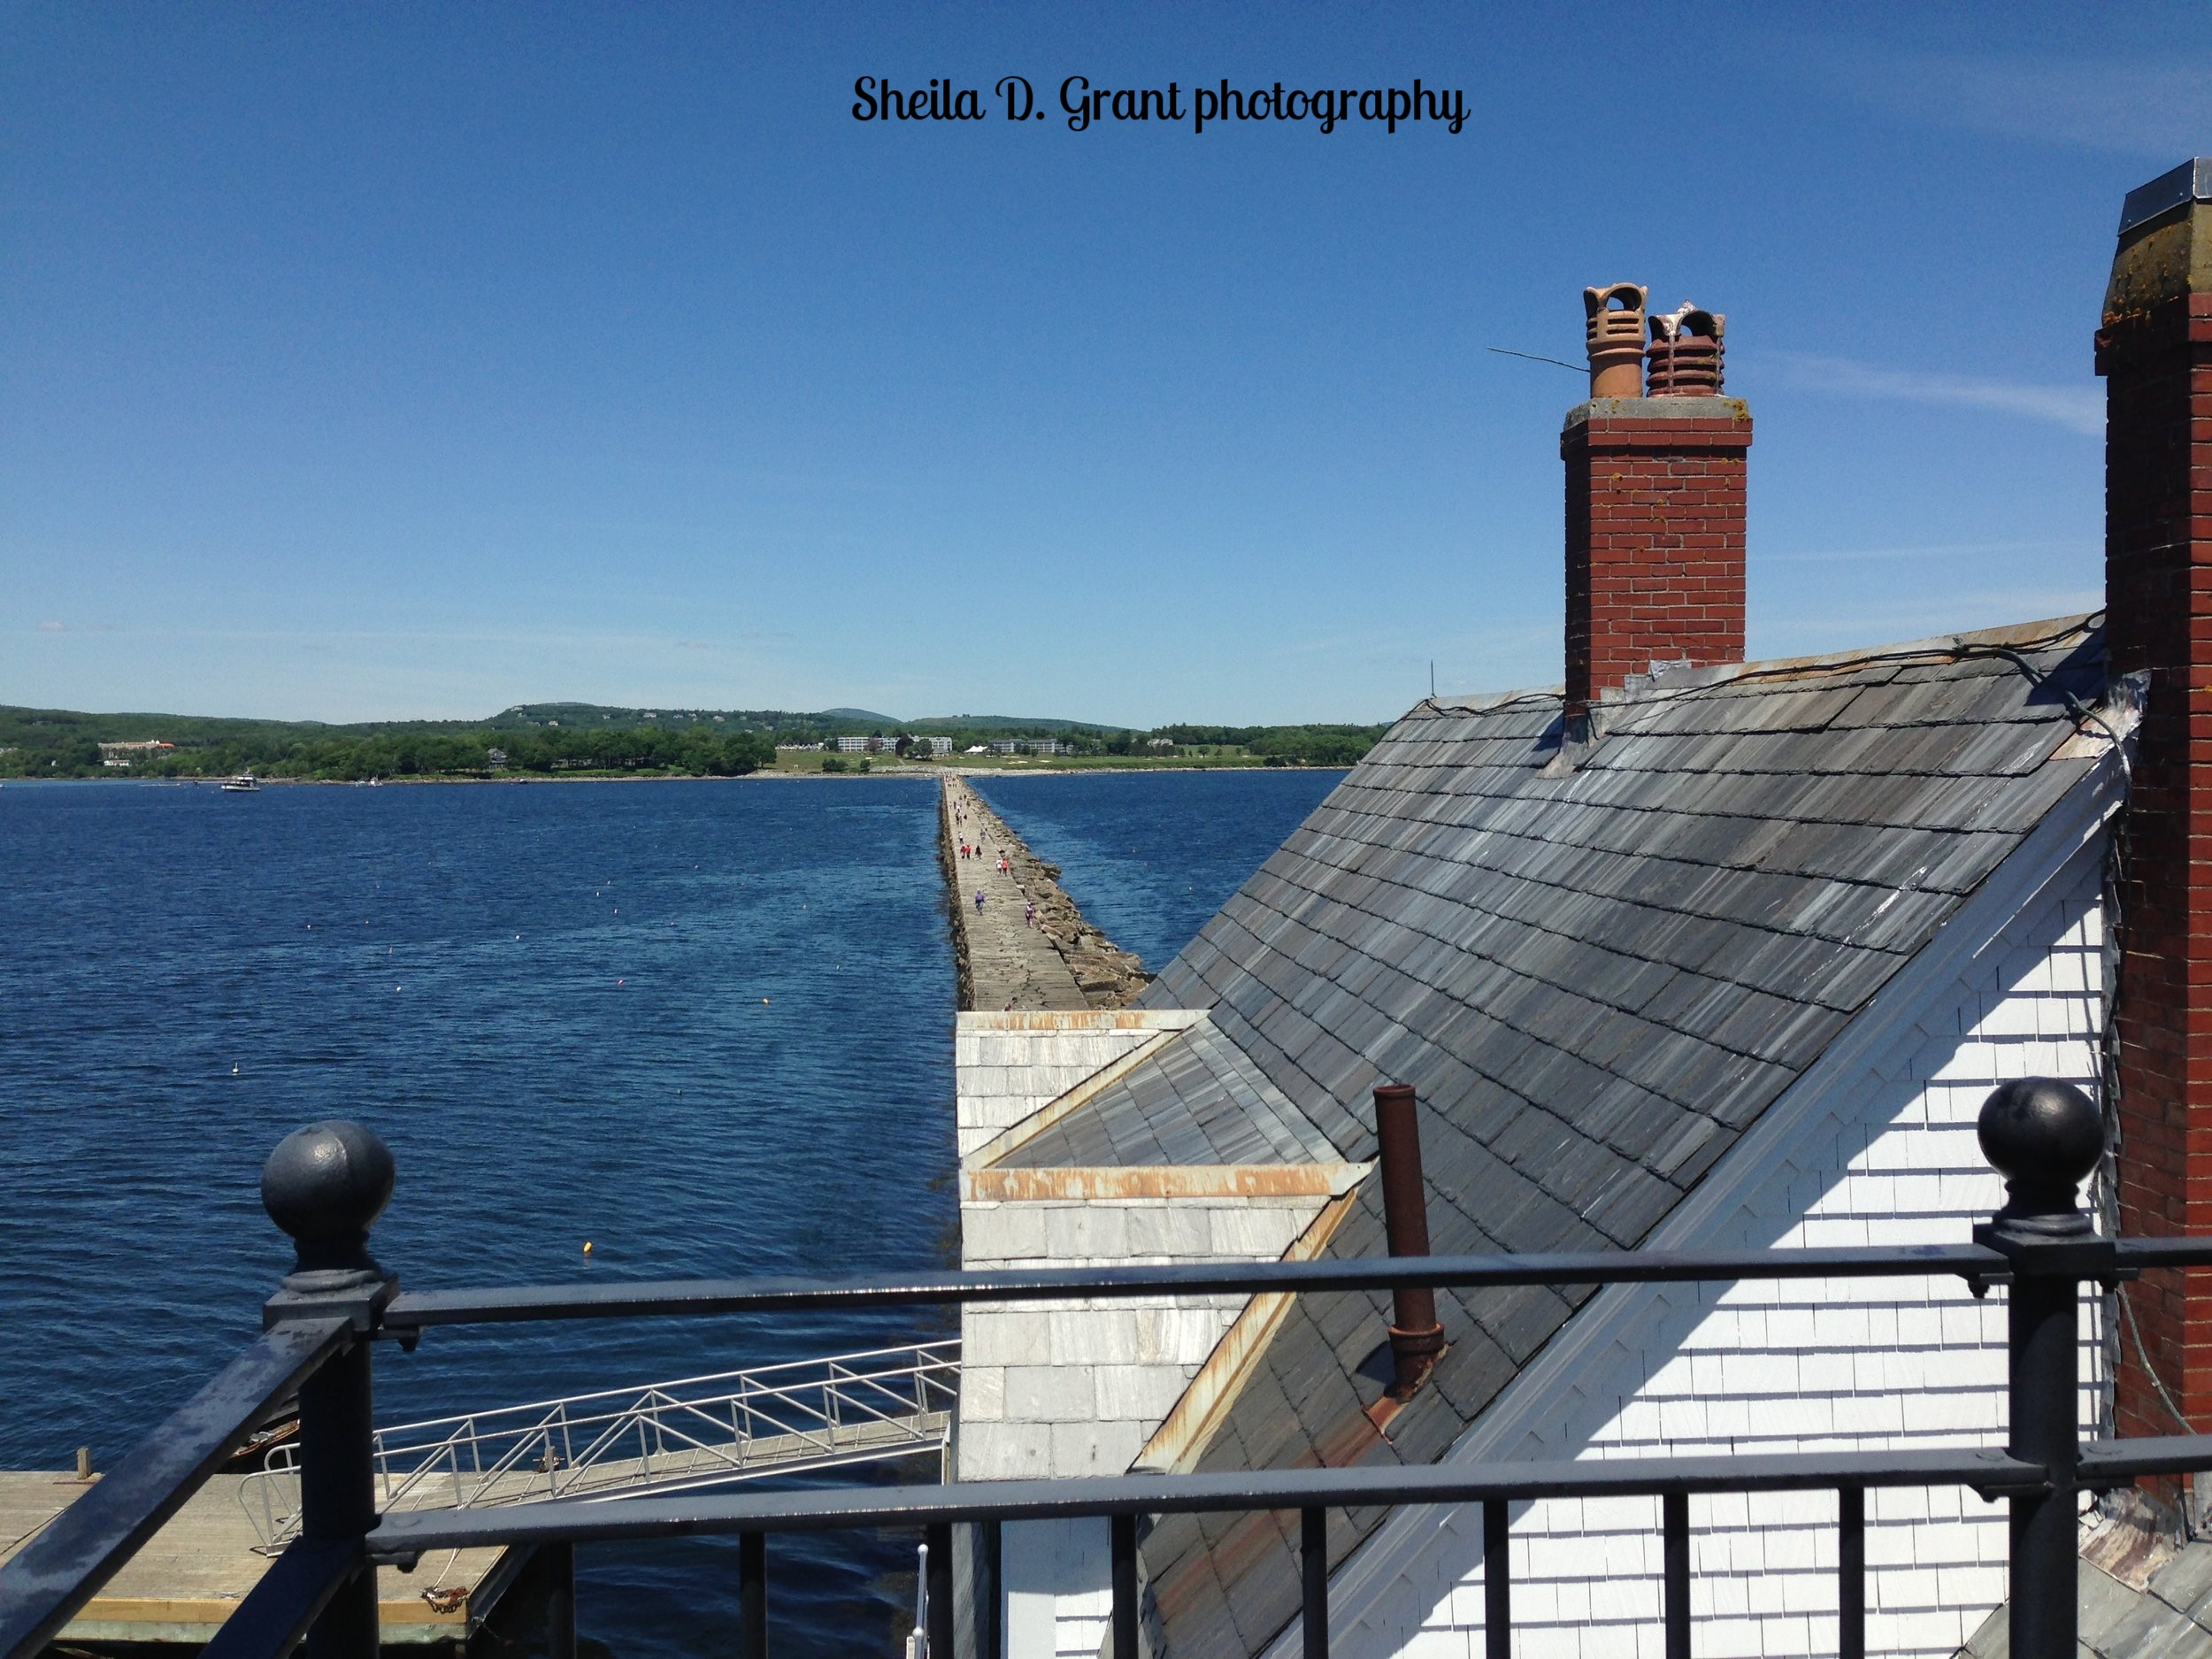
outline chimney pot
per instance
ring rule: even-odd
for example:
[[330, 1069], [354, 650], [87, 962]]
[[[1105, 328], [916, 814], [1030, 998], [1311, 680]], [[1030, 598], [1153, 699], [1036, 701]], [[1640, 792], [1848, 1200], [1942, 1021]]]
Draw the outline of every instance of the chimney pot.
[[1649, 322], [1651, 339], [1646, 353], [1647, 367], [1647, 396], [1719, 396], [1723, 387], [1725, 316], [1704, 311], [1686, 301], [1674, 313], [1651, 316]]
[[1634, 398], [1640, 395], [1647, 291], [1644, 286], [1626, 282], [1585, 289], [1591, 398]]
[[[1430, 1252], [1415, 1090], [1406, 1084], [1385, 1084], [1373, 1090], [1388, 1249], [1392, 1257], [1425, 1257]], [[1400, 1401], [1410, 1396], [1432, 1371], [1445, 1345], [1440, 1325], [1436, 1319], [1433, 1290], [1426, 1286], [1402, 1286], [1394, 1290], [1394, 1319], [1389, 1330], [1395, 1380], [1390, 1393]]]

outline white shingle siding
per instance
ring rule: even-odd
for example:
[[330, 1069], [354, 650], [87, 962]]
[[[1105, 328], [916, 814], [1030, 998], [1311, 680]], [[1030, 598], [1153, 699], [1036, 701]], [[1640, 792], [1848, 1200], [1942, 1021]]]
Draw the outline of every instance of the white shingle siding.
[[1004, 1129], [1033, 1115], [1068, 1091], [1170, 1030], [1203, 1017], [1193, 1014], [1110, 1011], [1092, 1015], [1071, 1014], [1032, 1025], [1010, 1024], [994, 1015], [969, 1013], [958, 1016], [956, 1029], [956, 1105], [958, 1152], [964, 1160]]
[[[1227, 1331], [1246, 1299], [1232, 1295], [1160, 1300], [971, 1304], [963, 1313], [964, 1362], [955, 1454], [962, 1480], [1125, 1474]], [[1233, 1258], [1277, 1260], [1308, 1227], [1327, 1200], [1318, 1197], [967, 1202], [962, 1205], [963, 1263], [970, 1269]], [[1108, 1534], [1104, 1522], [1011, 1523], [1003, 1531], [1008, 1653], [1027, 1658], [1097, 1654], [1110, 1609]]]
[[[1461, 1444], [1463, 1455], [1488, 1459], [1933, 1447], [2001, 1439], [2005, 1358], [2002, 1291], [1978, 1303], [1958, 1280], [1850, 1280], [1621, 1288], [1601, 1293]], [[1664, 1242], [1676, 1248], [1959, 1242], [2003, 1197], [1975, 1141], [1974, 1118], [1991, 1087], [2013, 1077], [2049, 1074], [2095, 1088], [2102, 975], [2098, 840], [2081, 844], [1945, 985], [1916, 987], [1918, 1011], [1887, 1041], [1820, 1082], [1826, 1109], [1783, 1137], [1748, 1137], [1708, 1180], [1736, 1196]], [[1516, 1511], [1511, 1548], [1517, 1654], [1523, 1659], [1608, 1659], [1662, 1652], [1657, 1501], [1547, 1502]], [[1816, 1494], [1692, 1499], [1694, 1647], [1702, 1659], [1835, 1651], [1835, 1498]], [[1869, 1653], [1948, 1659], [2005, 1594], [2006, 1509], [1957, 1489], [1879, 1491], [1868, 1494]], [[1336, 1574], [1334, 1653], [1475, 1658], [1484, 1650], [1479, 1511], [1402, 1511]], [[2084, 1375], [2096, 1374], [2099, 1306], [2085, 1301]], [[2084, 1421], [2095, 1421], [2094, 1381], [2084, 1386]], [[1295, 1625], [1272, 1651], [1295, 1653]]]
[[[963, 1312], [964, 1359], [957, 1463], [962, 1479], [1123, 1472], [1193, 1379], [1244, 1303], [1244, 1297], [1225, 1295], [1141, 1301], [1060, 1301], [972, 1304]], [[1324, 1197], [1064, 1200], [969, 1202], [962, 1205], [963, 1263], [972, 1269], [1239, 1259], [1278, 1260], [1320, 1212]]]

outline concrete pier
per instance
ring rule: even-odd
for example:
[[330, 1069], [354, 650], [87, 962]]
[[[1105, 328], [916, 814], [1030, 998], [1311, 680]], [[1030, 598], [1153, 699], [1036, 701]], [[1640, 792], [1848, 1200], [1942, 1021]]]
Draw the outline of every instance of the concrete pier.
[[[962, 778], [947, 777], [941, 796], [941, 851], [955, 905], [961, 1010], [967, 1011], [1076, 1010], [1125, 1007], [1149, 980], [1137, 957], [1116, 947], [1087, 922], [1057, 883], [1058, 869], [1037, 857]], [[976, 849], [972, 856], [959, 856], [963, 842]]]
[[[205, 1644], [267, 1570], [272, 1559], [256, 1550], [258, 1539], [241, 1499], [242, 1475], [214, 1474], [62, 1631], [62, 1642]], [[379, 1617], [383, 1644], [462, 1643], [477, 1632], [530, 1552], [521, 1548], [460, 1550], [426, 1557], [411, 1575], [387, 1566], [377, 1570]], [[68, 1474], [49, 1471], [0, 1471], [0, 1561], [11, 1556], [91, 1486]]]

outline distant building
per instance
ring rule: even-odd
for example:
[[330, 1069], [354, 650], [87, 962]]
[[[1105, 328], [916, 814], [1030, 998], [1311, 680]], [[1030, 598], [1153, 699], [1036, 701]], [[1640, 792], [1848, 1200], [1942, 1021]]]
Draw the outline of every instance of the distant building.
[[1073, 747], [1071, 743], [1056, 739], [1029, 740], [1021, 746], [1030, 754], [1046, 756], [1072, 754]]
[[157, 740], [99, 743], [103, 766], [110, 768], [127, 768], [138, 762], [157, 757], [173, 749], [173, 744]]
[[949, 754], [953, 749], [953, 741], [949, 737], [932, 736], [926, 739], [932, 755], [940, 756]]
[[1021, 752], [1023, 745], [1019, 740], [1010, 739], [993, 740], [989, 745], [991, 752], [1000, 755], [1011, 756]]
[[487, 761], [489, 767], [495, 770], [503, 767], [506, 764], [508, 757], [504, 750], [496, 747], [487, 749]]
[[1147, 740], [1148, 747], [1155, 749], [1171, 750], [1176, 747], [1173, 739], [1164, 737], [1154, 737]]
[[873, 745], [879, 744], [879, 741], [863, 736], [841, 735], [835, 739], [835, 747], [840, 752], [855, 753], [869, 752]]

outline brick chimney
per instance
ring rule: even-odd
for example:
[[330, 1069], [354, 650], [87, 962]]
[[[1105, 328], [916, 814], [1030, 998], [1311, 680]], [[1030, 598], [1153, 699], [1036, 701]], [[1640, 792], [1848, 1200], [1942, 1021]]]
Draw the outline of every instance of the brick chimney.
[[[2149, 670], [2148, 700], [2139, 733], [2130, 817], [2130, 864], [2119, 915], [2123, 959], [2116, 1009], [2119, 1228], [2132, 1235], [2212, 1232], [2212, 159], [2196, 158], [2127, 196], [2096, 346], [2096, 372], [2108, 381], [2106, 569], [2108, 645], [2114, 674]], [[2212, 1272], [2152, 1272], [2127, 1291], [2153, 1367], [2192, 1430], [2212, 1431]], [[2183, 1432], [2130, 1342], [2123, 1342], [2116, 1401], [2118, 1432], [2127, 1436]]]
[[[1747, 457], [1753, 427], [1746, 403], [1722, 396], [1724, 317], [1686, 304], [1672, 315], [1647, 318], [1647, 289], [1626, 282], [1585, 291], [1592, 396], [1567, 416], [1560, 443], [1566, 472], [1566, 698], [1570, 719], [1578, 719], [1602, 694], [1663, 664], [1704, 666], [1742, 660], [1745, 636]], [[1648, 361], [1649, 383], [1639, 384], [1640, 359]]]

